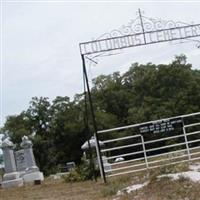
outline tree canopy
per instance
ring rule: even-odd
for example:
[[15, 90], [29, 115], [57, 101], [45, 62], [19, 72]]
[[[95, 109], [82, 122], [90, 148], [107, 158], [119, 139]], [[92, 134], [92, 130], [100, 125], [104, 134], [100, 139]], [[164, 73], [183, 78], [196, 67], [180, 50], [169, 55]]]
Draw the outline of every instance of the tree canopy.
[[[193, 69], [191, 64], [187, 64], [186, 55], [175, 56], [175, 60], [168, 64], [162, 64], [156, 65], [151, 63], [143, 64], [134, 63], [126, 73], [115, 72], [109, 75], [101, 75], [93, 80], [93, 85], [91, 89], [98, 129], [99, 130], [118, 126], [125, 125], [168, 117], [196, 112], [200, 111], [200, 70]], [[70, 161], [74, 161], [79, 164], [82, 155], [81, 146], [92, 134], [92, 123], [89, 116], [89, 123], [90, 131], [84, 127], [84, 94], [77, 94], [71, 102], [69, 97], [56, 97], [51, 103], [47, 97], [33, 97], [27, 110], [23, 111], [18, 115], [8, 117], [2, 131], [7, 131], [14, 141], [19, 144], [23, 135], [28, 135], [33, 138], [34, 146], [34, 151], [37, 162], [42, 171], [48, 174], [56, 170], [56, 167]]]

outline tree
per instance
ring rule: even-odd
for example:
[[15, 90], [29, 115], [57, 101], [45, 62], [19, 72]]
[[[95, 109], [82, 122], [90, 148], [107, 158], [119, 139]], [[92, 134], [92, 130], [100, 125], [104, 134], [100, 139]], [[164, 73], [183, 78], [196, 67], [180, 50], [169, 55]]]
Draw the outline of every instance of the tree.
[[[21, 139], [24, 135], [30, 135], [31, 133], [31, 131], [29, 123], [29, 119], [27, 117], [25, 112], [23, 111], [18, 115], [8, 116], [8, 117], [5, 123], [3, 129], [2, 127], [2, 132], [8, 132], [8, 133], [12, 138], [13, 142], [20, 145]], [[19, 148], [19, 145], [16, 147]]]
[[68, 97], [57, 97], [53, 102], [51, 109], [52, 114], [53, 112], [53, 117], [51, 123], [51, 139], [53, 144], [55, 148], [54, 154], [58, 163], [60, 164], [64, 164], [68, 161], [71, 161], [80, 162], [81, 157], [82, 155], [81, 146], [85, 141], [85, 137], [83, 119], [83, 114], [79, 105], [74, 102], [70, 102]]
[[[200, 70], [193, 70], [191, 64], [188, 64], [185, 55], [176, 56], [170, 64], [163, 64], [157, 65], [150, 63], [140, 65], [137, 63], [132, 64], [129, 70], [123, 74], [116, 72], [110, 75], [103, 75], [99, 76], [93, 80], [93, 86], [91, 90], [98, 130], [112, 128], [119, 126], [137, 123], [185, 114], [200, 111]], [[31, 100], [29, 108], [18, 115], [8, 117], [2, 131], [7, 131], [15, 142], [20, 143], [22, 135], [35, 135], [33, 139], [35, 156], [38, 164], [41, 169], [45, 174], [49, 174], [55, 171], [58, 165], [63, 165], [67, 162], [71, 161], [80, 162], [82, 154], [81, 145], [93, 135], [92, 121], [90, 113], [88, 110], [88, 118], [89, 126], [85, 128], [84, 120], [86, 119], [85, 114], [85, 105], [84, 94], [77, 94], [71, 102], [69, 97], [56, 97], [51, 103], [47, 97], [35, 97]], [[127, 132], [121, 132], [122, 136]], [[108, 140], [112, 136], [106, 136]]]

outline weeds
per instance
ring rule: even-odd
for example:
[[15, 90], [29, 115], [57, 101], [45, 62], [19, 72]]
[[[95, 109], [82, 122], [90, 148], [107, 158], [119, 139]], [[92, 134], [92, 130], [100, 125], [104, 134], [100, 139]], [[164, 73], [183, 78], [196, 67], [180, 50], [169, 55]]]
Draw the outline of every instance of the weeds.
[[167, 174], [175, 173], [179, 172], [188, 171], [188, 167], [189, 168], [187, 163], [179, 163], [181, 164], [174, 165], [170, 165], [161, 167], [156, 169], [157, 170], [152, 170], [149, 172], [149, 176], [148, 177], [150, 182], [152, 182], [157, 181], [157, 177], [160, 175]]
[[112, 196], [117, 194], [118, 191], [126, 187], [130, 184], [131, 180], [131, 177], [129, 176], [123, 176], [121, 177], [115, 178], [113, 179], [105, 185], [105, 186], [101, 191], [101, 192], [104, 198], [105, 197]]
[[[82, 181], [91, 180], [93, 178], [94, 174], [94, 173], [88, 164], [88, 163], [85, 162], [79, 166], [74, 168], [74, 169], [71, 170], [69, 174], [63, 177], [66, 182], [78, 182]], [[94, 172], [97, 174], [97, 171]]]

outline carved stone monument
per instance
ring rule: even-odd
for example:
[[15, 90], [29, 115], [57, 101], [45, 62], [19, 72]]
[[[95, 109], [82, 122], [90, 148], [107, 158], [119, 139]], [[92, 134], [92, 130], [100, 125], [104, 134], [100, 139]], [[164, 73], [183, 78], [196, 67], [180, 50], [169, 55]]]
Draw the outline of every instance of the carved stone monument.
[[23, 148], [24, 152], [24, 157], [26, 164], [25, 174], [23, 176], [24, 182], [40, 182], [44, 180], [44, 178], [43, 173], [39, 171], [39, 169], [36, 165], [34, 156], [32, 147], [33, 145], [31, 141], [27, 136], [23, 136], [22, 141], [23, 142], [19, 145]]
[[5, 173], [3, 177], [2, 186], [2, 188], [18, 187], [23, 186], [23, 180], [20, 176], [16, 169], [16, 166], [15, 159], [13, 151], [14, 145], [11, 141], [9, 137], [6, 137], [2, 142], [1, 149], [2, 147], [4, 161], [5, 167]]
[[17, 171], [20, 173], [20, 177], [21, 177], [25, 174], [26, 164], [25, 158], [24, 155], [24, 151], [22, 148], [21, 150], [15, 151], [15, 158]]

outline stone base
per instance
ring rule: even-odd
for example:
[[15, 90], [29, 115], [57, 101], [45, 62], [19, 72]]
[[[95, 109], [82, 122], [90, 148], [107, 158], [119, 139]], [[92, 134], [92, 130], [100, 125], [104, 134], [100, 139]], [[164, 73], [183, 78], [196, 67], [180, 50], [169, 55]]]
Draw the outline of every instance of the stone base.
[[36, 166], [32, 166], [25, 169], [26, 174], [27, 173], [39, 172], [39, 168]]
[[21, 178], [19, 178], [17, 179], [4, 181], [0, 184], [2, 184], [2, 188], [8, 188], [15, 187], [19, 187], [23, 186], [23, 179]]
[[19, 177], [22, 178], [24, 178], [22, 177], [26, 174], [25, 171], [19, 171], [18, 174], [19, 172]]
[[33, 182], [38, 180], [43, 181], [44, 180], [44, 176], [42, 172], [31, 172], [33, 173], [24, 174], [23, 178], [24, 182]]
[[12, 172], [10, 173], [5, 173], [3, 176], [3, 181], [7, 181], [12, 180], [10, 181], [17, 179], [21, 178], [20, 177], [18, 172]]

